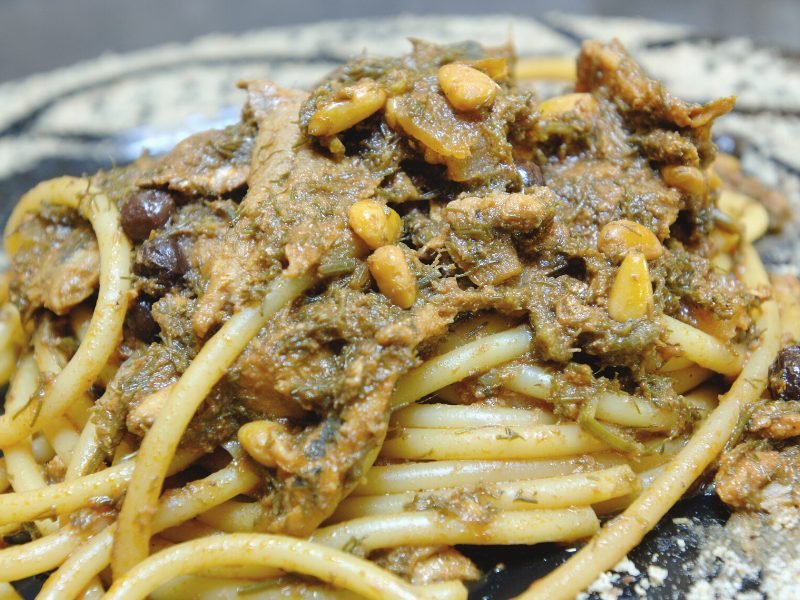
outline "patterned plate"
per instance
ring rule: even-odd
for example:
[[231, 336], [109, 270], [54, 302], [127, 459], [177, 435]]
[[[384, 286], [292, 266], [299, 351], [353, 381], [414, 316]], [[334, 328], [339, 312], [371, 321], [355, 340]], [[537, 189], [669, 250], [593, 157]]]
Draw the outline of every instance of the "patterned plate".
[[[686, 27], [633, 19], [615, 19], [554, 14], [539, 20], [502, 15], [483, 17], [402, 17], [393, 19], [341, 21], [258, 31], [236, 36], [209, 36], [185, 45], [169, 45], [125, 55], [111, 55], [46, 74], [0, 85], [0, 216], [4, 222], [19, 195], [40, 180], [64, 174], [80, 175], [132, 160], [143, 151], [160, 154], [190, 133], [236, 121], [244, 95], [234, 86], [239, 79], [268, 78], [286, 86], [308, 87], [343, 60], [365, 51], [374, 55], [396, 55], [409, 50], [409, 36], [445, 43], [471, 39], [490, 45], [513, 41], [520, 55], [575, 55], [581, 39], [618, 37], [654, 77], [663, 80], [676, 95], [695, 102], [733, 93], [738, 96], [737, 110], [720, 121], [715, 131], [735, 135], [742, 143], [744, 168], [787, 194], [794, 209], [800, 206], [800, 57], [756, 45], [745, 39], [711, 39], [699, 37]], [[758, 543], [724, 542], [726, 552], [716, 552], [729, 514], [715, 497], [699, 495], [680, 504], [616, 572], [608, 573], [596, 583], [594, 597], [727, 598], [800, 597], [800, 520], [781, 526], [752, 519], [752, 524], [769, 529], [769, 539], [784, 539], [780, 556], [758, 551]], [[565, 559], [575, 550], [546, 545], [533, 548], [471, 548], [465, 549], [488, 574], [472, 591], [471, 598], [506, 598], [525, 589], [529, 582]], [[798, 223], [792, 222], [781, 236], [763, 241], [760, 248], [772, 270], [800, 274]], [[36, 580], [22, 584], [28, 597], [36, 593]], [[788, 572], [783, 582], [773, 583], [776, 571]]]

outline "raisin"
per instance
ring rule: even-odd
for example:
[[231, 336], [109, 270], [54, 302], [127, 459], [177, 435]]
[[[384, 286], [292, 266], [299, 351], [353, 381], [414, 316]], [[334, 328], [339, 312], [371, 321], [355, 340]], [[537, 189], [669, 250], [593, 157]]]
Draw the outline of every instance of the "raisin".
[[188, 262], [179, 240], [172, 236], [165, 235], [146, 240], [141, 246], [135, 271], [156, 277], [163, 282], [172, 282], [181, 278], [188, 269]]
[[161, 227], [166, 223], [175, 210], [176, 204], [171, 194], [165, 191], [154, 189], [144, 189], [133, 193], [126, 198], [121, 211], [121, 226], [130, 239], [134, 241], [142, 241], [147, 239], [152, 231]]
[[134, 304], [128, 311], [126, 321], [128, 326], [135, 337], [145, 342], [150, 343], [156, 341], [157, 337], [160, 332], [160, 328], [152, 316], [152, 300], [145, 297], [139, 297]]
[[779, 353], [775, 361], [771, 366], [769, 370], [769, 385], [773, 398], [781, 400], [796, 400], [800, 399], [800, 344], [783, 348]]
[[526, 160], [524, 161], [516, 162], [515, 167], [520, 178], [523, 188], [531, 186], [540, 186], [544, 184], [544, 179], [542, 171], [539, 165], [534, 162]]

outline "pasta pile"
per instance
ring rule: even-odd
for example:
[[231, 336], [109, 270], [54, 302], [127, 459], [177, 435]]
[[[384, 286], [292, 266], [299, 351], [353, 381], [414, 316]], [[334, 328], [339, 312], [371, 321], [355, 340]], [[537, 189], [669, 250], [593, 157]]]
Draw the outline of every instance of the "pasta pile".
[[[199, 346], [177, 375], [139, 397], [119, 419], [118, 438], [109, 442], [109, 399], [125, 386], [123, 362], [161, 338], [131, 340], [131, 315], [149, 276], [139, 269], [144, 246], [158, 233], [135, 239], [124, 226], [124, 201], [113, 194], [112, 176], [62, 177], [38, 185], [21, 198], [5, 229], [5, 249], [15, 266], [4, 277], [0, 300], [0, 375], [9, 386], [0, 420], [0, 525], [8, 545], [0, 550], [0, 581], [9, 582], [51, 571], [37, 598], [84, 599], [276, 597], [280, 592], [348, 598], [466, 598], [464, 579], [475, 578], [474, 566], [451, 546], [589, 541], [563, 566], [533, 584], [521, 598], [572, 598], [637, 545], [737, 435], [746, 409], [766, 392], [768, 370], [783, 342], [779, 307], [752, 242], [765, 233], [770, 218], [758, 200], [728, 188], [715, 175], [713, 164], [643, 166], [670, 198], [690, 198], [668, 227], [659, 230], [613, 212], [579, 217], [592, 222], [592, 254], [577, 275], [572, 261], [550, 265], [553, 277], [594, 278], [604, 320], [630, 327], [597, 364], [585, 335], [565, 360], [543, 349], [544, 324], [534, 320], [531, 305], [517, 306], [499, 292], [543, 266], [526, 242], [567, 213], [557, 194], [548, 189], [558, 165], [582, 157], [586, 123], [611, 123], [630, 116], [599, 74], [614, 59], [620, 72], [639, 77], [623, 52], [615, 47], [583, 50], [597, 53], [596, 73], [579, 60], [579, 88], [572, 94], [539, 102], [524, 95], [539, 154], [513, 156], [516, 165], [538, 163], [510, 190], [445, 188], [468, 180], [463, 161], [480, 146], [468, 129], [511, 96], [505, 57], [474, 57], [423, 48], [415, 55], [416, 66], [434, 60], [436, 69], [401, 88], [392, 74], [408, 68], [405, 62], [386, 68], [386, 80], [361, 63], [334, 76], [302, 105], [299, 129], [317, 161], [357, 160], [348, 144], [363, 144], [372, 130], [414, 153], [451, 182], [442, 184], [448, 196], [423, 195], [395, 205], [348, 197], [349, 229], [312, 259], [307, 248], [327, 235], [319, 224], [299, 251], [286, 244], [286, 255], [269, 264], [264, 258], [262, 285], [218, 308], [218, 320], [197, 336]], [[379, 299], [374, 311], [414, 315], [416, 326], [381, 330], [391, 340], [407, 340], [439, 318], [436, 333], [422, 334], [412, 357], [364, 392], [386, 397], [385, 422], [346, 429], [360, 399], [345, 407], [336, 398], [327, 408], [336, 418], [309, 425], [307, 416], [236, 415], [234, 431], [210, 448], [188, 442], [193, 423], [225, 389], [221, 386], [244, 370], [240, 357], [343, 281], [342, 290], [360, 277], [358, 293]], [[21, 263], [31, 246], [26, 227], [91, 225], [98, 252], [95, 291], [62, 311], [24, 305]], [[689, 269], [710, 264], [731, 292], [747, 299], [722, 318], [682, 300], [664, 300], [673, 269], [663, 256], [684, 256]], [[722, 101], [686, 110], [687, 122], [676, 128], [703, 153], [711, 121], [731, 107]], [[434, 88], [429, 115], [454, 113], [464, 127], [440, 134], [413, 108], [414, 94]], [[573, 64], [555, 60], [522, 61], [519, 76], [571, 79]], [[654, 334], [655, 345], [634, 360], [625, 357], [625, 337], [638, 335], [640, 325]], [[430, 237], [417, 244], [414, 218], [447, 223], [448, 241]], [[347, 348], [329, 359], [350, 378], [369, 368], [369, 357], [357, 367]], [[340, 446], [324, 440], [322, 457], [313, 455], [325, 423], [337, 428], [329, 436], [358, 458], [334, 464]], [[201, 264], [188, 267], [205, 292], [221, 282], [225, 275]], [[683, 239], [677, 230], [684, 212], [700, 224]], [[268, 134], [259, 112], [279, 109], [252, 101], [261, 139]], [[429, 286], [463, 303], [448, 313]], [[638, 130], [641, 146], [674, 143], [678, 133], [653, 140]], [[245, 209], [225, 226], [220, 240], [250, 216]], [[494, 258], [470, 265], [480, 241]], [[310, 475], [297, 463], [331, 460]], [[147, 409], [150, 416], [139, 432], [131, 419]], [[326, 263], [345, 238], [352, 247]], [[4, 597], [16, 597], [10, 583], [0, 584]], [[256, 194], [253, 165], [247, 194]]]

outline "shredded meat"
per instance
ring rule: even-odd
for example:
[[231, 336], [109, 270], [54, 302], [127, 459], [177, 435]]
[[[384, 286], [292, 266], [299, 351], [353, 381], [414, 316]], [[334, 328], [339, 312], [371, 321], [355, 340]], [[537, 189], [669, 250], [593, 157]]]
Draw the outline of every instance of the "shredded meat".
[[250, 159], [254, 141], [255, 127], [251, 121], [245, 120], [241, 123], [222, 130], [213, 130], [194, 135], [181, 142], [158, 163], [156, 167], [142, 176], [138, 182], [141, 187], [165, 186], [172, 190], [193, 196], [224, 196], [240, 188], [246, 184], [250, 171]]
[[54, 211], [49, 220], [33, 219], [25, 222], [17, 235], [31, 241], [22, 246], [15, 256], [15, 267], [11, 284], [11, 291], [15, 296], [23, 316], [31, 315], [36, 309], [44, 307], [59, 315], [65, 314], [96, 291], [99, 281], [100, 258], [97, 243], [89, 225], [59, 211]]
[[773, 449], [769, 442], [762, 441], [739, 445], [723, 456], [715, 479], [717, 493], [725, 503], [735, 508], [755, 510], [773, 510], [778, 507], [786, 505], [800, 507], [800, 447], [792, 446], [781, 449]]
[[748, 423], [748, 430], [763, 437], [779, 440], [800, 436], [800, 401], [795, 400], [791, 401], [779, 401], [767, 402], [755, 410]]
[[[733, 97], [722, 98], [703, 106], [687, 104], [668, 93], [659, 82], [646, 78], [641, 69], [628, 55], [618, 40], [606, 45], [596, 41], [589, 41], [584, 44], [578, 62], [578, 81], [576, 88], [577, 92], [604, 89], [623, 114], [643, 117], [682, 128], [694, 128], [698, 130], [732, 109], [734, 101]], [[710, 145], [706, 143], [699, 150], [704, 161], [713, 158]]]
[[370, 557], [383, 567], [401, 576], [415, 584], [426, 584], [446, 581], [461, 580], [477, 580], [480, 576], [480, 572], [470, 559], [451, 547], [443, 546], [402, 546], [386, 551], [373, 552]]

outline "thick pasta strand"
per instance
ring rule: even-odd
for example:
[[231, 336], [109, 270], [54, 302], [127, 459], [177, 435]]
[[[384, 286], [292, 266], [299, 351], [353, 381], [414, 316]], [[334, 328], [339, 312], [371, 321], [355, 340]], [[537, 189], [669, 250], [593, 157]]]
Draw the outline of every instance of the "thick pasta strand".
[[[153, 529], [155, 533], [179, 524], [193, 518], [198, 514], [252, 488], [258, 481], [258, 475], [245, 464], [235, 462], [202, 480], [196, 481], [164, 495], [153, 520]], [[113, 524], [90, 540], [79, 550], [68, 558], [61, 566], [47, 581], [43, 587], [39, 599], [44, 600], [57, 600], [74, 596], [87, 585], [99, 573], [110, 563], [115, 530], [119, 525]]]
[[547, 509], [499, 512], [486, 523], [470, 523], [457, 518], [450, 518], [440, 515], [434, 510], [364, 517], [318, 530], [310, 538], [315, 542], [335, 548], [343, 548], [355, 541], [360, 549], [367, 551], [379, 548], [394, 547], [406, 545], [454, 544], [484, 544], [495, 545], [534, 544], [553, 541], [571, 541], [591, 536], [600, 525], [595, 514], [589, 507], [573, 507], [565, 509]]
[[4, 304], [8, 303], [9, 299], [9, 292], [11, 275], [11, 271], [5, 271], [2, 273], [0, 273], [0, 304]]
[[720, 210], [738, 222], [741, 226], [744, 242], [751, 243], [762, 237], [769, 228], [769, 215], [765, 207], [755, 199], [742, 193], [728, 189], [724, 189], [720, 191], [717, 204]]
[[163, 540], [173, 543], [178, 543], [221, 533], [218, 529], [205, 524], [197, 520], [190, 520], [161, 531], [158, 537]]
[[742, 367], [742, 359], [724, 344], [709, 334], [667, 315], [662, 315], [661, 320], [667, 334], [667, 342], [678, 347], [686, 357], [701, 366], [724, 375], [734, 376], [740, 372]]
[[[292, 589], [292, 583], [280, 580], [259, 582], [243, 578], [236, 579], [232, 577], [216, 577], [205, 575], [186, 575], [171, 580], [149, 594], [151, 600], [182, 600], [189, 598], [196, 600], [238, 600], [243, 597], [249, 600], [260, 600], [274, 597], [276, 593], [283, 593], [287, 588]], [[305, 593], [309, 597], [319, 596], [328, 600], [358, 600], [358, 596], [348, 591], [334, 589], [322, 584], [311, 585], [304, 583], [296, 585], [295, 596], [301, 599]]]
[[115, 497], [124, 491], [133, 470], [133, 463], [127, 462], [90, 475], [59, 484], [55, 484], [39, 489], [0, 495], [0, 524], [23, 522], [38, 516], [53, 516], [70, 513], [88, 504], [92, 497]]
[[556, 457], [595, 452], [609, 449], [604, 443], [586, 432], [578, 424], [564, 424], [517, 427], [490, 426], [458, 430], [448, 429], [402, 429], [386, 440], [381, 450], [381, 456], [394, 459], [427, 460], [478, 459], [482, 458], [501, 460]]
[[4, 492], [9, 488], [10, 484], [8, 477], [8, 473], [7, 468], [4, 457], [0, 457], [0, 495]]
[[393, 406], [397, 408], [404, 406], [451, 384], [514, 359], [529, 351], [532, 335], [528, 326], [522, 326], [502, 332], [487, 336], [467, 343], [441, 355], [434, 357], [405, 374], [398, 380], [393, 397]]
[[42, 432], [44, 436], [53, 448], [57, 456], [61, 459], [64, 464], [69, 464], [74, 449], [80, 437], [80, 435], [68, 420], [62, 417], [56, 417], [51, 421], [42, 427]]
[[0, 385], [8, 384], [14, 373], [18, 357], [24, 343], [24, 334], [20, 320], [19, 312], [15, 306], [7, 302], [7, 280], [6, 282], [6, 298], [0, 309]]
[[78, 546], [82, 539], [78, 531], [71, 527], [64, 527], [50, 534], [22, 545], [13, 546], [0, 550], [0, 581], [13, 581], [48, 571], [60, 565]]
[[[613, 391], [602, 391], [597, 394], [597, 418], [613, 423], [630, 427], [669, 428], [676, 423], [676, 414], [658, 407], [646, 400], [623, 392]], [[515, 365], [504, 369], [500, 377], [504, 386], [512, 390], [541, 400], [552, 401], [551, 397], [552, 375], [546, 369], [533, 365]]]
[[96, 535], [67, 557], [53, 574], [47, 579], [40, 592], [38, 599], [56, 600], [75, 597], [92, 582], [97, 575], [108, 566], [113, 538], [113, 530], [117, 525], [111, 525], [105, 530]]
[[56, 454], [52, 447], [44, 435], [36, 434], [30, 437], [30, 446], [32, 455], [38, 464], [43, 465], [53, 459]]
[[394, 413], [391, 420], [391, 426], [417, 428], [466, 428], [498, 425], [509, 426], [528, 426], [554, 424], [557, 418], [551, 413], [543, 410], [531, 409], [521, 409], [487, 406], [432, 404], [413, 404]]
[[94, 578], [96, 579], [81, 591], [80, 600], [101, 600], [105, 594], [105, 589], [99, 578]]
[[595, 454], [560, 458], [519, 461], [489, 460], [443, 460], [432, 462], [409, 463], [372, 467], [366, 475], [366, 480], [352, 492], [352, 496], [396, 493], [442, 487], [469, 486], [485, 483], [523, 479], [530, 479], [566, 475], [579, 470], [595, 470], [603, 467], [619, 465], [625, 462], [618, 454]]
[[3, 582], [0, 582], [0, 600], [21, 600], [22, 597], [18, 594], [11, 584]]
[[73, 450], [72, 456], [67, 468], [65, 476], [65, 481], [71, 481], [95, 471], [97, 466], [101, 461], [101, 448], [96, 426], [93, 422], [88, 421], [82, 430]]
[[64, 412], [64, 417], [72, 424], [74, 428], [82, 430], [90, 420], [91, 413], [94, 405], [94, 401], [89, 394], [85, 393], [78, 396]]
[[[18, 490], [30, 490], [46, 487], [46, 482], [38, 464], [33, 456], [30, 437], [19, 440], [15, 445], [9, 445], [3, 447], [9, 477], [14, 488]], [[30, 403], [35, 392], [38, 380], [38, 370], [31, 354], [26, 354], [20, 361], [19, 366], [13, 378], [5, 403], [5, 412], [12, 417]]]
[[413, 492], [406, 492], [377, 496], [358, 496], [345, 499], [328, 521], [334, 523], [366, 516], [399, 513], [416, 500], [424, 501], [428, 499], [444, 501], [459, 491], [474, 493], [486, 498], [487, 505], [504, 510], [524, 510], [548, 508], [564, 508], [594, 504], [631, 493], [638, 489], [638, 478], [628, 465], [623, 465], [603, 470], [539, 479], [480, 484], [473, 488], [443, 488]]
[[435, 350], [436, 355], [442, 355], [473, 341], [495, 334], [501, 333], [513, 328], [517, 323], [513, 320], [499, 313], [482, 313], [476, 316], [456, 323], [451, 326], [445, 339], [438, 343]]
[[420, 597], [418, 589], [385, 570], [369, 562], [342, 551], [290, 537], [267, 534], [227, 534], [184, 543], [169, 548], [144, 560], [111, 586], [105, 600], [124, 600], [143, 599], [151, 592], [174, 577], [198, 572], [206, 568], [245, 565], [272, 567], [305, 574], [376, 600], [415, 600]]
[[[33, 493], [46, 490], [48, 486], [40, 465], [34, 459], [29, 442], [25, 441], [5, 450], [5, 456], [10, 478], [14, 488], [24, 492]], [[46, 536], [58, 530], [58, 523], [48, 518], [40, 518], [45, 515], [35, 515], [34, 523], [41, 534]], [[12, 523], [20, 522], [16, 520]]]
[[[46, 318], [37, 329], [33, 336], [34, 357], [40, 373], [53, 377], [61, 372], [66, 361], [64, 357], [52, 347], [48, 340], [53, 335], [52, 331], [54, 326], [51, 318]], [[43, 424], [42, 429], [47, 435], [48, 429], [63, 430], [71, 424], [78, 428], [83, 428], [87, 421], [94, 402], [85, 391], [75, 399], [66, 410], [63, 417], [59, 416], [53, 418], [53, 422]], [[57, 453], [64, 458], [64, 452], [56, 449]]]
[[520, 80], [550, 80], [573, 81], [577, 78], [575, 58], [569, 57], [562, 57], [530, 57], [520, 58], [516, 63], [514, 71], [515, 77]]
[[[36, 460], [32, 447], [31, 438], [21, 440], [14, 445], [3, 448], [9, 479], [15, 491], [30, 491], [47, 489], [47, 482], [41, 466]], [[6, 401], [5, 409], [8, 414], [15, 414], [31, 401], [32, 396], [35, 392], [38, 379], [38, 371], [35, 363], [31, 355], [27, 353], [20, 361], [18, 369], [14, 376]], [[37, 518], [35, 522], [41, 534], [46, 535], [53, 534], [58, 528], [58, 524], [49, 519]]]
[[692, 390], [710, 379], [714, 375], [714, 371], [697, 364], [672, 372], [667, 375], [672, 379], [672, 387], [674, 392], [678, 394], [683, 394]]
[[5, 450], [5, 457], [10, 479], [14, 488], [23, 492], [27, 492], [47, 488], [47, 482], [41, 467], [35, 459], [31, 450], [31, 446], [29, 442], [21, 442], [21, 443]]
[[677, 356], [669, 359], [656, 371], [660, 374], [665, 374], [692, 366], [694, 364], [692, 360], [684, 356]]
[[[68, 514], [89, 504], [93, 497], [109, 497], [114, 498], [124, 491], [135, 467], [132, 461], [128, 461], [76, 479], [50, 485], [44, 488], [23, 492], [8, 493], [0, 495], [0, 524], [17, 523], [31, 520], [35, 518]], [[196, 451], [179, 452], [170, 465], [168, 473], [174, 473], [182, 470], [195, 461], [200, 454]]]
[[263, 508], [258, 502], [243, 502], [229, 501], [211, 509], [198, 516], [199, 520], [221, 531], [230, 533], [241, 532], [251, 532], [256, 530], [258, 521], [263, 517]]
[[14, 352], [10, 347], [0, 349], [0, 385], [4, 385], [7, 384], [13, 375], [17, 360], [16, 354]]
[[[273, 600], [279, 595], [297, 598], [323, 598], [327, 600], [359, 600], [363, 597], [347, 590], [338, 589], [319, 583], [288, 581], [279, 579], [260, 582], [244, 579], [233, 579], [229, 576], [225, 577], [215, 577], [199, 575], [189, 575], [174, 579], [149, 595], [154, 600], [183, 600], [188, 597], [197, 600], [239, 600], [243, 598], [250, 600]], [[414, 585], [421, 597], [431, 600], [466, 600], [467, 596], [466, 590], [461, 582], [450, 581], [428, 584]]]

